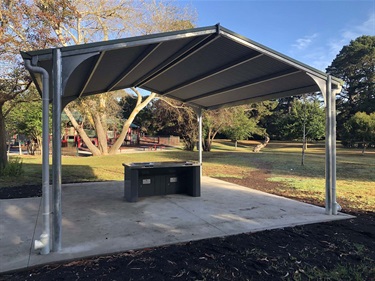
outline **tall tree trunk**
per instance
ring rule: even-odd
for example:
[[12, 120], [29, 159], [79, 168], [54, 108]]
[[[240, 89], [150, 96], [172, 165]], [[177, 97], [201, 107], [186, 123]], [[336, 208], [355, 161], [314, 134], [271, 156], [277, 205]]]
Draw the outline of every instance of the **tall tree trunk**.
[[18, 140], [18, 145], [19, 151], [19, 155], [23, 155], [22, 150], [21, 140], [19, 138]]
[[270, 139], [268, 136], [266, 136], [264, 141], [260, 144], [258, 144], [258, 145], [254, 147], [253, 152], [260, 152], [260, 150], [264, 148], [269, 143]]
[[36, 141], [37, 147], [38, 147], [40, 151], [40, 155], [44, 154], [43, 153], [42, 138], [43, 137], [38, 136], [36, 137]]
[[211, 150], [211, 145], [210, 140], [211, 139], [207, 138], [203, 140], [203, 151], [210, 152]]
[[97, 156], [101, 155], [101, 151], [93, 144], [92, 143], [90, 139], [87, 135], [83, 128], [79, 125], [68, 108], [67, 109], [65, 106], [64, 111], [68, 117], [71, 122], [73, 126], [87, 146], [94, 156]]
[[305, 153], [307, 146], [306, 138], [303, 140], [302, 153], [301, 165], [304, 166], [305, 154]]
[[207, 135], [206, 139], [203, 140], [203, 150], [207, 152], [209, 152], [211, 149], [211, 129], [209, 129]]
[[5, 118], [3, 114], [3, 106], [1, 103], [0, 108], [0, 169], [4, 168], [7, 164], [8, 163], [7, 154], [6, 135]]
[[147, 99], [142, 102], [142, 97], [139, 92], [135, 89], [132, 90], [138, 95], [138, 100], [136, 105], [129, 117], [124, 124], [121, 132], [118, 138], [114, 144], [112, 146], [109, 151], [109, 154], [114, 155], [112, 154], [116, 154], [119, 149], [124, 141], [129, 128], [139, 111], [141, 111], [156, 95], [155, 93], [151, 93], [147, 98]]
[[218, 130], [214, 132], [211, 137], [209, 141], [209, 145], [210, 149], [209, 151], [210, 151], [212, 146], [213, 140], [214, 140], [216, 136], [219, 131]]
[[210, 129], [208, 133], [207, 139], [203, 140], [203, 150], [207, 152], [210, 152], [211, 150], [212, 144], [215, 137], [219, 131], [219, 129], [215, 131], [213, 131]]
[[305, 152], [307, 146], [306, 137], [306, 125], [304, 121], [303, 126], [303, 139], [302, 154], [301, 165], [304, 166]]
[[106, 132], [103, 127], [99, 113], [95, 113], [95, 115], [93, 116], [95, 127], [96, 133], [97, 133], [99, 149], [103, 155], [108, 155], [108, 149]]
[[364, 155], [367, 147], [367, 142], [366, 144], [365, 140], [363, 140], [362, 147], [363, 147], [362, 150], [362, 155]]

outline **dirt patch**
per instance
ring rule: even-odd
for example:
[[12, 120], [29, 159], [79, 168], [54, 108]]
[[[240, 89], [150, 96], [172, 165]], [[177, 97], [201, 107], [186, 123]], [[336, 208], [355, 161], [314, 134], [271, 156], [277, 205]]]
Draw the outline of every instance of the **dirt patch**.
[[222, 177], [218, 179], [220, 179], [226, 181], [243, 186], [267, 192], [272, 193], [284, 186], [286, 186], [282, 183], [269, 181], [267, 180], [270, 176], [271, 172], [268, 170], [258, 170], [256, 171], [252, 171], [248, 173], [241, 178]]

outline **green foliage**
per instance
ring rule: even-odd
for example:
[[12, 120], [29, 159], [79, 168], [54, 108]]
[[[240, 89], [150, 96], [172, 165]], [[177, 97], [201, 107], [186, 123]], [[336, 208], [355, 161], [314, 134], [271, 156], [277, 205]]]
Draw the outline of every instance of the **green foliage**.
[[293, 102], [295, 98], [293, 97], [288, 97], [286, 98], [282, 98], [277, 100], [277, 104], [270, 115], [266, 116], [260, 120], [260, 125], [268, 130], [267, 132], [271, 139], [278, 140], [282, 140], [286, 139], [285, 136], [285, 132], [284, 127], [288, 124], [287, 115], [290, 114]]
[[152, 108], [152, 126], [159, 135], [175, 135], [179, 136], [182, 140], [184, 144], [184, 149], [189, 151], [193, 151], [197, 141], [198, 137], [198, 125], [197, 118], [196, 114], [192, 108], [183, 104], [179, 102], [164, 98], [163, 99], [159, 99], [154, 102]]
[[203, 137], [202, 135], [203, 141], [202, 146], [204, 151], [211, 151], [211, 146], [213, 141], [217, 134], [223, 132], [224, 128], [230, 124], [230, 120], [233, 112], [232, 108], [222, 108], [214, 110], [207, 110], [203, 112]]
[[350, 118], [347, 122], [345, 122], [343, 128], [342, 141], [344, 145], [349, 147], [353, 146], [357, 142], [361, 142], [365, 148], [369, 144], [367, 143], [375, 142], [375, 112], [368, 114], [364, 112], [358, 112]]
[[247, 113], [248, 113], [249, 117], [253, 118], [258, 121], [260, 121], [268, 116], [272, 115], [273, 114], [273, 110], [277, 107], [278, 103], [278, 101], [273, 101], [267, 100], [269, 101], [266, 101], [254, 103], [249, 104]]
[[325, 113], [324, 108], [322, 108], [317, 100], [311, 101], [304, 101], [296, 100], [294, 104], [290, 115], [287, 116], [288, 123], [286, 126], [287, 131], [286, 135], [291, 139], [303, 139], [303, 127], [305, 126], [306, 130], [305, 137], [312, 140], [317, 140], [322, 138], [325, 134]]
[[23, 170], [22, 165], [23, 163], [21, 158], [15, 158], [11, 160], [10, 160], [4, 168], [0, 169], [0, 176], [5, 177], [15, 177], [19, 176], [23, 174]]
[[257, 126], [257, 121], [253, 118], [249, 118], [243, 106], [233, 108], [233, 113], [230, 124], [226, 127], [224, 131], [227, 136], [233, 141], [243, 140], [248, 138], [255, 134], [261, 135], [264, 134], [264, 130]]
[[41, 102], [30, 102], [28, 103], [20, 103], [11, 111], [7, 117], [6, 122], [8, 131], [18, 134], [24, 134], [27, 138], [35, 140], [40, 141], [42, 134], [42, 107]]
[[343, 47], [332, 63], [326, 70], [333, 75], [342, 79], [345, 83], [337, 101], [337, 108], [339, 113], [337, 119], [339, 136], [342, 134], [344, 129], [343, 124], [351, 118], [356, 112], [360, 111], [368, 113], [375, 112], [375, 36], [361, 36], [356, 39], [351, 41], [349, 45]]
[[312, 140], [318, 140], [325, 136], [325, 111], [317, 99], [306, 99], [302, 100], [295, 98], [293, 99], [281, 100], [279, 106], [272, 116], [266, 122], [271, 126], [267, 126], [267, 130], [272, 138], [277, 139], [290, 140], [303, 139], [304, 135], [304, 125], [305, 127], [305, 138]]
[[[134, 119], [133, 123], [141, 127], [142, 132], [146, 133], [148, 135], [155, 135], [155, 130], [154, 125], [152, 121], [153, 115], [152, 108], [153, 110], [153, 102], [151, 101], [148, 105], [139, 112]], [[122, 109], [122, 119], [128, 119], [130, 115], [136, 106], [137, 101], [137, 97], [133, 95], [128, 94], [123, 97], [119, 100], [119, 105]], [[142, 101], [146, 100], [147, 96], [143, 96]]]

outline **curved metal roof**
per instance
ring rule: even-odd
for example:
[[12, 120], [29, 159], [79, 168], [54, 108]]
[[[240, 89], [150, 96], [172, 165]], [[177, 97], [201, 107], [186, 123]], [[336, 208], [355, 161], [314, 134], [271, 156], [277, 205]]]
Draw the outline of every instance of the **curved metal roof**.
[[[208, 27], [100, 42], [65, 47], [61, 46], [63, 105], [79, 97], [132, 87], [138, 87], [202, 108], [209, 109], [302, 94], [320, 91], [317, 81], [326, 81], [327, 74], [288, 57], [251, 40], [243, 37], [218, 25]], [[21, 53], [24, 60], [31, 59], [33, 64], [45, 68], [52, 76], [53, 60], [53, 49], [48, 49]], [[30, 73], [40, 92], [42, 87], [40, 73]], [[333, 77], [332, 88], [338, 88], [343, 81]]]

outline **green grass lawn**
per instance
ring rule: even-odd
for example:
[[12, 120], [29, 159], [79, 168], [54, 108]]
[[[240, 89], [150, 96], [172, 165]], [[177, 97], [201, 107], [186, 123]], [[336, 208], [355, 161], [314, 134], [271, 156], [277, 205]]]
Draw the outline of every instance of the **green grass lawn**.
[[[253, 153], [252, 148], [254, 144], [250, 142], [240, 142], [236, 150], [233, 143], [229, 141], [218, 141], [213, 144], [212, 151], [203, 153], [203, 175], [214, 177], [241, 178], [258, 169], [266, 169], [270, 171], [268, 180], [282, 183], [280, 190], [275, 193], [302, 199], [309, 197], [315, 197], [324, 200], [325, 194], [325, 149], [323, 143], [311, 144], [306, 152], [305, 165], [301, 166], [301, 145], [297, 143], [272, 142], [260, 153]], [[63, 183], [73, 182], [123, 180], [123, 163], [187, 160], [198, 160], [198, 152], [188, 152], [178, 149], [168, 151], [161, 151], [129, 152], [112, 156], [88, 157], [81, 157], [63, 156], [62, 179]], [[337, 192], [338, 202], [343, 201], [353, 209], [367, 211], [373, 211], [375, 207], [375, 151], [369, 150], [363, 157], [360, 150], [347, 149], [337, 146]], [[41, 184], [41, 156], [22, 156], [24, 174], [15, 178], [0, 178], [0, 187]]]

